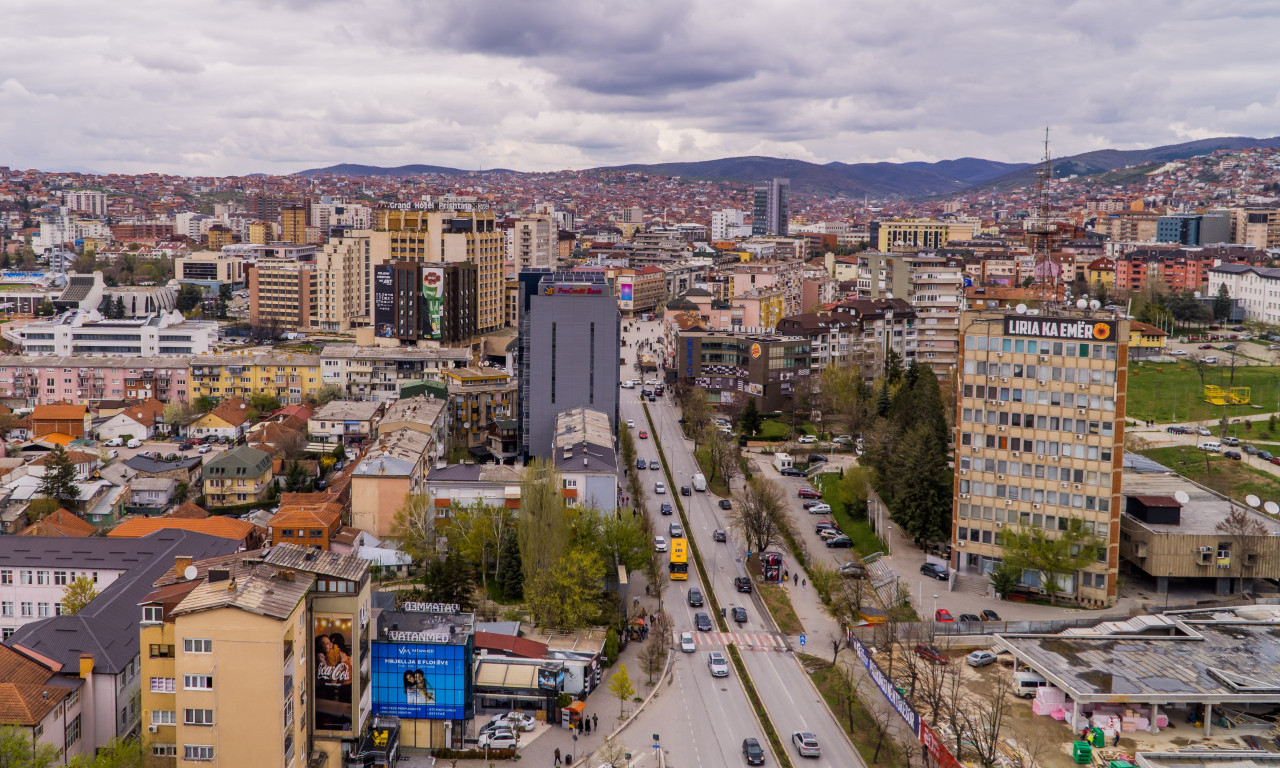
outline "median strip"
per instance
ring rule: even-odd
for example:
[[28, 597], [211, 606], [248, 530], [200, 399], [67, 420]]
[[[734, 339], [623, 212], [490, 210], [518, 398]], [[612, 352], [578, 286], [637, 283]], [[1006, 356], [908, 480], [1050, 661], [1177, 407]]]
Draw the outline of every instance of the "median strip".
[[780, 766], [791, 768], [792, 764], [789, 753], [785, 749], [780, 737], [766, 711], [752, 680], [749, 675], [741, 658], [740, 652], [735, 643], [729, 643], [726, 648], [738, 674], [741, 683], [764, 731], [768, 741]]

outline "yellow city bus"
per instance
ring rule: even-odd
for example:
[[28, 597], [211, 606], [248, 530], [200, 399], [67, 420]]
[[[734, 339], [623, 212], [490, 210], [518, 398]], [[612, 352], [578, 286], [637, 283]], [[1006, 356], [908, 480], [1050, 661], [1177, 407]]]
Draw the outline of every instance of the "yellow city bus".
[[686, 538], [672, 538], [670, 545], [669, 571], [671, 580], [688, 580], [688, 543]]

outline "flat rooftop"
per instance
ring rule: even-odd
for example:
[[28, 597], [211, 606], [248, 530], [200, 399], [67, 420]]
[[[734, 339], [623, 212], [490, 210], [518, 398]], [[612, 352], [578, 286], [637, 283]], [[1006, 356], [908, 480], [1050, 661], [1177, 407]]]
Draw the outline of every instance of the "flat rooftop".
[[1142, 768], [1280, 768], [1280, 753], [1248, 750], [1189, 749], [1178, 752], [1141, 752], [1136, 755], [1136, 763]]
[[[1240, 509], [1248, 509], [1245, 505], [1235, 502], [1168, 470], [1161, 472], [1136, 470], [1126, 467], [1122, 474], [1121, 491], [1124, 496], [1166, 496], [1173, 497], [1181, 490], [1189, 499], [1181, 505], [1179, 525], [1149, 523], [1129, 516], [1129, 520], [1157, 533], [1195, 535], [1221, 535], [1216, 526], [1227, 517], [1233, 506]], [[1280, 519], [1252, 509], [1252, 517], [1260, 522], [1270, 534], [1280, 536]]]
[[1082, 630], [1056, 635], [997, 635], [995, 641], [1078, 702], [1232, 703], [1273, 702], [1280, 699], [1280, 605], [1255, 605], [1231, 610], [1170, 612], [1168, 622], [1158, 617], [1139, 617], [1147, 620], [1133, 624], [1133, 632], [1111, 623], [1100, 624], [1092, 636]]

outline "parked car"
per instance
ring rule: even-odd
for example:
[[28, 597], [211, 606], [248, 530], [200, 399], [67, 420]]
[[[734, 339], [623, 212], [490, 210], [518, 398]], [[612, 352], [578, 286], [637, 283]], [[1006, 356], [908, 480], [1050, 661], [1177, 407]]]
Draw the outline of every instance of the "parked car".
[[945, 664], [949, 663], [949, 659], [933, 645], [926, 643], [917, 643], [914, 647], [914, 652], [919, 656], [925, 660], [940, 664]]
[[748, 765], [764, 765], [764, 752], [758, 740], [754, 738], [747, 738], [743, 740], [742, 751], [745, 760]]
[[752, 583], [750, 578], [745, 576], [738, 576], [740, 577], [735, 577], [734, 582], [735, 587], [738, 592], [748, 593], [752, 592]]
[[1256, 455], [1260, 458], [1269, 462], [1274, 458], [1272, 454], [1265, 450], [1258, 450]]
[[515, 711], [511, 711], [499, 716], [500, 721], [509, 725], [513, 731], [532, 732], [536, 726], [536, 719], [530, 715]]
[[202, 445], [198, 447], [197, 452], [200, 454], [207, 454], [212, 450], [212, 446], [205, 444], [207, 445]]
[[727, 532], [723, 529], [716, 529], [713, 533], [713, 540], [716, 542], [727, 542]]
[[817, 500], [808, 500], [803, 502], [802, 501], [802, 506], [805, 510], [809, 510], [818, 505], [824, 502]]
[[1234, 447], [1240, 445], [1240, 441], [1239, 438], [1232, 436], [1223, 437], [1221, 441], [1224, 445]]
[[814, 734], [807, 732], [794, 732], [792, 736], [792, 740], [798, 751], [798, 754], [803, 757], [820, 757], [821, 751], [817, 738]]
[[127, 442], [127, 447], [132, 449], [139, 448], [142, 444], [140, 440], [135, 438], [131, 439]]
[[819, 463], [828, 463], [829, 459], [825, 455], [817, 454], [811, 454], [807, 457], [810, 464]]
[[1198, 426], [1195, 431], [1198, 435], [1205, 436], [1211, 436], [1212, 434], [1211, 430], [1204, 426]]
[[110, 447], [120, 447], [124, 445], [124, 440], [119, 437], [115, 437], [105, 442], [104, 445]]
[[806, 476], [804, 472], [794, 467], [786, 467], [780, 471], [780, 475], [788, 477], [804, 477]]
[[842, 534], [831, 539], [826, 542], [826, 546], [829, 548], [852, 548], [852, 541], [850, 537]]
[[660, 511], [662, 515], [667, 516], [673, 514], [673, 508], [670, 502], [662, 502], [660, 506]]
[[711, 651], [708, 655], [708, 665], [710, 673], [713, 677], [727, 677], [729, 674], [729, 666], [725, 655], [719, 651]]
[[696, 646], [693, 633], [691, 632], [682, 632], [680, 636], [680, 645], [682, 652], [689, 653], [695, 652]]
[[802, 499], [822, 499], [822, 493], [811, 488], [802, 488], [798, 490], [798, 497]]
[[1173, 356], [1184, 356], [1188, 353], [1184, 350], [1179, 349], [1171, 350], [1169, 354]]
[[735, 606], [732, 610], [732, 618], [736, 623], [741, 624], [745, 623], [748, 619], [747, 613], [745, 608], [740, 606]]
[[1207, 364], [1214, 364], [1218, 363], [1219, 359], [1217, 356], [1210, 355], [1203, 358], [1203, 362]]
[[704, 598], [700, 590], [696, 586], [689, 589], [687, 597], [688, 603], [691, 607], [700, 607], [704, 605]]
[[807, 509], [809, 514], [831, 514], [832, 510], [829, 504], [821, 503]]
[[820, 535], [825, 531], [839, 530], [835, 524], [828, 520], [823, 520], [815, 525], [815, 533]]
[[973, 622], [980, 623], [981, 619], [978, 615], [969, 613], [965, 613], [958, 616], [958, 622]]
[[730, 500], [731, 499], [723, 498], [718, 501], [718, 505], [720, 509], [725, 510], [732, 510], [732, 504]]
[[477, 744], [479, 748], [483, 749], [487, 748], [492, 749], [516, 749], [518, 746], [518, 738], [512, 730], [506, 729], [496, 729], [498, 730], [483, 734], [479, 738]]
[[1211, 349], [1213, 348], [1211, 344], [1206, 343], [1204, 344], [1200, 344], [1197, 349]]
[[1223, 454], [1226, 458], [1236, 460], [1242, 460], [1242, 454], [1238, 451], [1229, 450], [1224, 452]]
[[1225, 344], [1220, 347], [1221, 350], [1228, 351], [1233, 351], [1237, 348], [1235, 344]]
[[976, 650], [966, 656], [965, 660], [968, 665], [977, 668], [983, 667], [996, 663], [997, 659], [996, 655], [990, 651], [986, 650]]
[[[177, 449], [180, 452], [184, 452], [192, 449], [194, 446], [187, 442], [183, 442], [178, 444]], [[202, 448], [206, 448], [208, 446], [199, 446]]]
[[695, 628], [700, 631], [704, 631], [708, 632], [712, 630], [712, 623], [708, 614], [704, 612], [697, 612], [694, 618]]
[[922, 575], [930, 576], [939, 580], [949, 580], [949, 571], [948, 567], [942, 564], [931, 562], [926, 562], [919, 568]]
[[831, 442], [835, 444], [852, 444], [853, 440], [852, 436], [846, 435], [841, 435], [834, 438]]
[[1248, 444], [1244, 444], [1240, 447], [1244, 453], [1250, 455], [1254, 455], [1258, 453], [1258, 450], [1253, 446]]
[[817, 441], [817, 437], [810, 435], [804, 435], [799, 438], [797, 442], [800, 444], [815, 444]]
[[986, 621], [1002, 621], [1001, 617], [993, 610], [987, 609], [981, 611], [982, 620]]
[[817, 531], [818, 536], [825, 542], [830, 540], [838, 536], [843, 535], [843, 531], [834, 526], [830, 526]]
[[949, 612], [946, 608], [942, 608], [935, 611], [935, 622], [950, 623], [955, 621], [954, 617]]

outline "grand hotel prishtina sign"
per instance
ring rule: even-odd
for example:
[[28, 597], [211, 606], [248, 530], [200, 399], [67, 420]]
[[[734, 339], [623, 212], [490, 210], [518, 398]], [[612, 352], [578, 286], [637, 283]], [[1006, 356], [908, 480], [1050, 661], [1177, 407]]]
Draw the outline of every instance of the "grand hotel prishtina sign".
[[1004, 321], [1004, 335], [1082, 341], [1114, 342], [1116, 334], [1116, 321], [1048, 318], [1017, 316], [1005, 316]]

